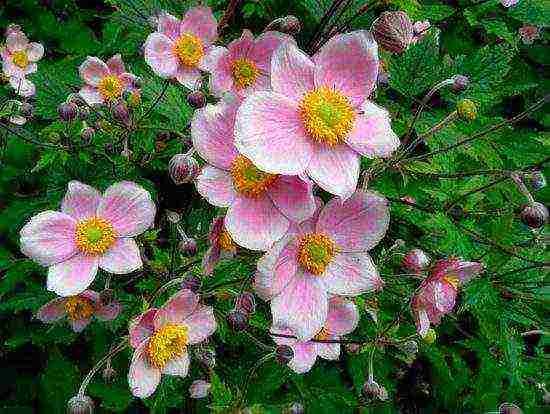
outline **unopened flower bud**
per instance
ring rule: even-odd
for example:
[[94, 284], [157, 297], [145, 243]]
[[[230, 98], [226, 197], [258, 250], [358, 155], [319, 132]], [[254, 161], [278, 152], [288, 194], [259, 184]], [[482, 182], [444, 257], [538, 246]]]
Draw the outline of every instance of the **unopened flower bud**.
[[263, 31], [277, 31], [291, 35], [297, 35], [301, 30], [301, 25], [300, 20], [296, 17], [292, 15], [286, 15], [288, 16], [278, 18], [269, 23]]
[[81, 95], [77, 93], [73, 93], [68, 96], [67, 101], [68, 103], [72, 103], [79, 107], [81, 106], [85, 106], [86, 104]]
[[26, 102], [22, 102], [20, 107], [20, 111], [21, 115], [27, 117], [31, 117], [33, 113], [33, 107], [30, 103]]
[[275, 354], [276, 360], [279, 364], [283, 365], [289, 363], [294, 357], [294, 352], [292, 348], [290, 346], [286, 345], [279, 345], [276, 347]]
[[404, 268], [414, 273], [419, 273], [423, 270], [429, 265], [430, 261], [429, 257], [423, 250], [419, 249], [413, 249], [406, 254], [403, 259], [402, 264]]
[[198, 109], [204, 107], [206, 104], [206, 98], [204, 94], [200, 91], [196, 91], [189, 93], [187, 96], [187, 103], [193, 108]]
[[170, 210], [166, 210], [166, 216], [169, 222], [173, 224], [176, 224], [180, 222], [181, 220], [181, 216], [177, 212]]
[[90, 397], [85, 395], [78, 394], [73, 397], [68, 401], [67, 406], [67, 414], [92, 414], [94, 410], [94, 405], [93, 401]]
[[103, 369], [102, 374], [102, 376], [105, 382], [110, 383], [114, 381], [116, 377], [117, 373], [110, 365], [108, 365]]
[[302, 414], [305, 412], [304, 409], [303, 405], [297, 402], [294, 402], [285, 413], [288, 414]]
[[195, 356], [200, 363], [207, 368], [213, 368], [216, 364], [216, 355], [214, 350], [209, 348], [201, 347], [195, 349]]
[[198, 399], [205, 398], [208, 394], [211, 388], [211, 384], [206, 381], [202, 380], [195, 380], [193, 382], [189, 388], [189, 393], [191, 398]]
[[113, 107], [112, 112], [112, 114], [114, 118], [126, 126], [129, 122], [129, 112], [127, 107], [125, 103], [123, 102], [119, 102]]
[[431, 328], [430, 328], [426, 334], [423, 338], [423, 341], [429, 344], [433, 344], [436, 340], [437, 338], [437, 334], [435, 330]]
[[235, 309], [243, 312], [249, 315], [255, 312], [256, 306], [254, 295], [250, 292], [244, 292], [238, 296], [235, 302]]
[[101, 305], [107, 305], [111, 304], [114, 300], [114, 290], [112, 289], [106, 288], [108, 289], [103, 289], [100, 293], [100, 297], [99, 297]]
[[242, 331], [248, 329], [248, 315], [242, 311], [238, 310], [232, 310], [228, 315], [227, 320], [232, 329], [236, 331]]
[[530, 180], [530, 184], [535, 191], [537, 191], [543, 188], [547, 185], [546, 179], [544, 175], [541, 170], [536, 170], [531, 173]]
[[78, 107], [78, 118], [81, 120], [87, 120], [90, 115], [90, 109], [86, 106], [82, 106]]
[[535, 202], [532, 204], [528, 204], [523, 206], [520, 216], [522, 222], [531, 228], [536, 229], [541, 228], [548, 220], [549, 216], [549, 212], [546, 206], [539, 202]]
[[201, 285], [201, 281], [198, 277], [193, 275], [188, 275], [190, 276], [185, 277], [181, 285], [183, 289], [187, 289], [196, 292], [200, 289]]
[[477, 115], [477, 105], [472, 101], [468, 99], [463, 99], [457, 103], [456, 109], [458, 114], [462, 119], [470, 121], [476, 119]]
[[200, 169], [198, 163], [192, 155], [182, 154], [175, 154], [170, 161], [168, 167], [168, 171], [170, 176], [175, 184], [179, 185], [192, 182], [196, 178], [199, 173]]
[[107, 154], [112, 154], [114, 151], [114, 144], [109, 142], [104, 145], [104, 149]]
[[345, 347], [346, 351], [351, 354], [358, 354], [361, 350], [361, 345], [357, 343], [348, 343], [350, 344], [346, 344]]
[[394, 12], [383, 12], [377, 20], [373, 23], [371, 31], [376, 41], [380, 46], [389, 51], [395, 53], [403, 53], [412, 42], [414, 33], [413, 30], [413, 25], [410, 19], [406, 13], [402, 11], [398, 11]]
[[386, 388], [373, 381], [368, 381], [363, 384], [362, 392], [365, 397], [370, 399], [372, 398], [376, 398], [384, 401], [388, 399], [388, 394]]
[[452, 90], [455, 92], [461, 92], [468, 88], [470, 82], [468, 77], [463, 75], [457, 75], [453, 77], [453, 81]]
[[83, 142], [83, 143], [88, 144], [91, 142], [95, 133], [95, 129], [91, 127], [87, 127], [83, 128], [80, 135]]
[[75, 119], [77, 115], [78, 108], [75, 103], [70, 102], [68, 103], [62, 103], [62, 104], [58, 106], [58, 114], [61, 120], [67, 122], [73, 121]]
[[187, 239], [180, 242], [178, 246], [179, 250], [184, 254], [190, 256], [194, 256], [197, 252], [197, 244], [195, 239], [194, 238], [188, 237]]
[[510, 403], [503, 403], [499, 406], [499, 410], [498, 413], [501, 414], [522, 414], [523, 412], [517, 405]]

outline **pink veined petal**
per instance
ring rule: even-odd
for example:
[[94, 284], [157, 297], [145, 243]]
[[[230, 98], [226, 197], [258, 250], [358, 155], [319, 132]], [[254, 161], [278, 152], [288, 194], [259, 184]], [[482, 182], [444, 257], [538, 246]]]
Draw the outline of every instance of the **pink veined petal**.
[[377, 81], [379, 63], [378, 58], [377, 44], [369, 32], [361, 30], [333, 36], [317, 53], [313, 58], [315, 65], [315, 86], [329, 86], [341, 92], [350, 99], [354, 106], [358, 108], [374, 89]]
[[112, 56], [106, 63], [109, 70], [112, 75], [120, 75], [125, 72], [125, 66], [122, 60], [122, 58], [120, 54], [115, 54], [117, 55]]
[[472, 262], [460, 261], [456, 272], [461, 284], [464, 284], [468, 282], [473, 278], [479, 275], [483, 271], [484, 267], [482, 263], [478, 262]]
[[249, 58], [249, 52], [252, 48], [254, 44], [254, 36], [249, 30], [245, 29], [239, 39], [234, 40], [228, 44], [227, 48], [230, 53], [230, 57], [231, 61], [241, 58]]
[[444, 282], [435, 282], [433, 287], [434, 291], [434, 296], [435, 302], [434, 304], [438, 311], [445, 313], [448, 313], [452, 311], [455, 305], [457, 293], [457, 291], [453, 285], [447, 282], [443, 281]]
[[104, 305], [102, 304], [95, 310], [95, 315], [99, 320], [108, 321], [114, 320], [120, 313], [122, 309], [122, 305], [118, 301], [114, 300], [109, 303]]
[[213, 245], [208, 248], [203, 257], [202, 264], [203, 269], [205, 275], [209, 275], [213, 273], [214, 268], [218, 262], [221, 258], [221, 250], [218, 245]]
[[200, 71], [196, 68], [189, 68], [184, 66], [180, 66], [177, 71], [175, 76], [177, 81], [184, 86], [189, 89], [193, 90], [197, 90], [201, 88], [201, 76]]
[[212, 307], [200, 305], [195, 308], [192, 314], [183, 320], [182, 324], [187, 326], [188, 343], [192, 345], [199, 343], [205, 340], [215, 332], [217, 326]]
[[138, 77], [130, 73], [124, 72], [118, 76], [119, 81], [122, 83], [124, 90], [132, 90], [136, 89], [140, 90], [136, 86], [138, 79]]
[[27, 51], [27, 56], [30, 62], [36, 62], [42, 58], [44, 54], [44, 48], [42, 44], [34, 42], [28, 44]]
[[191, 135], [194, 147], [202, 158], [214, 166], [226, 170], [230, 170], [232, 162], [238, 154], [234, 144], [233, 130], [238, 104], [237, 100], [229, 99], [220, 101], [217, 105], [208, 104], [204, 107], [196, 111], [191, 122]]
[[146, 398], [153, 394], [161, 380], [161, 371], [149, 364], [147, 356], [147, 342], [143, 342], [134, 352], [130, 365], [128, 376], [129, 387], [133, 395], [140, 398]]
[[323, 275], [323, 280], [328, 291], [336, 295], [349, 296], [356, 296], [366, 292], [378, 290], [382, 288], [384, 283], [380, 277], [378, 272], [368, 253], [340, 253], [336, 255], [328, 266]]
[[267, 250], [278, 240], [285, 234], [289, 227], [289, 220], [280, 213], [269, 198], [265, 196], [261, 196], [257, 198], [250, 198], [242, 196], [237, 196], [233, 204], [230, 206], [225, 218], [225, 226], [235, 243], [251, 250]]
[[263, 274], [260, 270], [256, 270], [254, 277], [253, 285], [256, 295], [260, 298], [265, 301], [270, 301], [274, 295], [272, 288], [272, 278], [267, 275]]
[[60, 263], [52, 265], [48, 270], [47, 283], [47, 289], [54, 292], [60, 296], [70, 296], [77, 295], [87, 289], [94, 280], [97, 273], [99, 258], [95, 256], [81, 254], [77, 254], [71, 258]]
[[218, 207], [229, 207], [234, 202], [236, 195], [231, 174], [228, 172], [209, 165], [205, 165], [196, 179], [195, 183], [197, 190], [209, 203]]
[[96, 57], [88, 56], [85, 61], [81, 64], [79, 68], [79, 72], [81, 77], [88, 85], [96, 87], [100, 84], [101, 80], [110, 74], [109, 68], [107, 66], [102, 60]]
[[282, 95], [271, 92], [256, 92], [245, 99], [238, 110], [235, 125], [235, 145], [238, 151], [251, 160], [257, 167], [266, 172], [279, 174], [294, 175], [302, 173], [309, 164], [313, 151], [313, 145], [310, 138], [306, 134], [296, 103]]
[[28, 44], [28, 40], [26, 36], [23, 32], [19, 31], [14, 31], [7, 35], [6, 40], [6, 45], [7, 49], [11, 52], [21, 51], [26, 49]]
[[142, 187], [133, 182], [123, 181], [114, 184], [105, 190], [104, 194], [97, 211], [98, 216], [108, 220], [112, 225], [118, 237], [133, 237], [142, 233], [153, 225], [156, 212], [156, 208], [150, 194]]
[[95, 216], [101, 199], [101, 195], [95, 188], [77, 181], [70, 181], [68, 184], [67, 191], [61, 204], [61, 211], [71, 216], [76, 220], [81, 220]]
[[24, 70], [25, 75], [31, 74], [36, 72], [38, 67], [36, 63], [30, 62]]
[[[271, 336], [274, 342], [278, 345], [284, 345], [293, 346], [297, 341], [297, 339], [293, 337], [286, 337], [289, 336], [293, 336], [294, 334], [289, 328], [282, 326], [274, 325], [270, 328], [270, 332], [275, 335]], [[277, 336], [279, 335], [288, 335], [286, 336]]]
[[79, 297], [87, 299], [91, 301], [95, 305], [99, 304], [100, 296], [98, 292], [88, 289], [78, 295]]
[[15, 91], [15, 93], [23, 97], [30, 97], [34, 95], [36, 91], [36, 88], [33, 82], [23, 77], [18, 78], [16, 77], [11, 77], [9, 81], [10, 84]]
[[12, 57], [8, 56], [5, 60], [2, 61], [2, 69], [5, 75], [10, 78], [10, 82], [11, 86], [15, 89], [18, 85], [18, 80], [25, 78], [25, 71], [16, 65], [12, 61]]
[[362, 114], [357, 114], [353, 129], [347, 137], [346, 142], [349, 146], [362, 155], [370, 158], [379, 157], [388, 157], [397, 149], [400, 144], [399, 138], [392, 129], [389, 114], [386, 110], [369, 101], [365, 101], [362, 108]]
[[274, 297], [271, 302], [271, 308], [274, 324], [289, 327], [295, 334], [299, 340], [304, 341], [308, 340], [314, 337], [324, 325], [327, 317], [328, 303], [328, 299], [323, 280], [318, 277], [305, 274], [298, 272], [289, 284], [282, 290], [280, 294]]
[[307, 173], [321, 188], [330, 193], [338, 196], [344, 199], [348, 198], [356, 190], [359, 174], [360, 158], [358, 154], [346, 145], [338, 145], [333, 147], [329, 147], [324, 145], [315, 145], [313, 155], [307, 168]]
[[314, 62], [292, 42], [285, 42], [280, 45], [273, 54], [271, 60], [271, 84], [274, 92], [281, 94], [298, 103], [306, 93], [315, 88], [314, 77]]
[[52, 211], [44, 211], [31, 218], [31, 220], [20, 230], [20, 239], [21, 251], [26, 255], [42, 265], [47, 266], [61, 262], [70, 258], [75, 255], [77, 251], [75, 242], [76, 222], [73, 218], [63, 213]]
[[65, 308], [64, 306], [67, 298], [55, 298], [44, 305], [39, 309], [36, 315], [36, 318], [45, 323], [51, 323], [57, 321], [62, 318], [66, 315]]
[[312, 216], [306, 220], [299, 223], [293, 223], [292, 226], [300, 234], [312, 233], [315, 232], [317, 222], [320, 214], [323, 209], [324, 205], [323, 201], [319, 197], [315, 196], [314, 198], [315, 202], [315, 210]]
[[182, 324], [191, 314], [197, 310], [199, 301], [199, 297], [193, 292], [187, 289], [182, 289], [171, 297], [162, 308], [159, 309], [155, 317], [154, 322], [155, 329], [158, 329], [167, 324]]
[[415, 321], [417, 329], [418, 334], [423, 337], [425, 337], [430, 327], [430, 321], [428, 317], [427, 313], [425, 309], [422, 308], [415, 311], [413, 311], [415, 315]]
[[154, 32], [149, 35], [144, 45], [144, 55], [147, 63], [157, 75], [166, 78], [171, 78], [176, 76], [180, 63], [178, 59], [173, 52], [173, 41], [166, 36], [158, 32]]
[[105, 102], [103, 97], [97, 88], [87, 85], [85, 85], [80, 89], [79, 94], [84, 100], [90, 106], [98, 104], [102, 104]]
[[158, 17], [157, 27], [157, 31], [163, 34], [172, 40], [175, 40], [180, 34], [180, 29], [181, 21], [172, 15], [166, 12], [161, 12]]
[[[340, 356], [340, 343], [316, 343], [316, 351], [319, 357], [329, 360], [338, 360]], [[329, 339], [339, 339], [334, 337]]]
[[260, 291], [264, 292], [264, 296], [271, 298], [279, 293], [292, 281], [296, 274], [297, 270], [297, 252], [298, 248], [296, 240], [293, 233], [289, 232], [283, 238], [278, 241], [258, 260], [257, 267], [259, 272], [256, 275], [256, 283]]
[[182, 377], [183, 378], [187, 376], [189, 369], [190, 361], [189, 356], [187, 350], [180, 356], [172, 359], [167, 362], [162, 371], [162, 375], [163, 374]]
[[299, 374], [305, 373], [309, 371], [313, 366], [317, 358], [317, 344], [310, 342], [297, 342], [292, 346], [294, 354], [292, 360], [288, 363], [288, 367], [295, 372]]
[[356, 306], [352, 301], [336, 296], [329, 299], [327, 320], [325, 323], [325, 327], [330, 335], [341, 336], [350, 333], [356, 329], [359, 321], [359, 314]]
[[378, 193], [372, 192], [357, 191], [344, 202], [335, 198], [329, 201], [322, 211], [316, 226], [316, 230], [329, 236], [343, 251], [348, 252], [366, 251], [372, 249], [384, 236], [389, 226], [390, 216], [388, 203], [386, 199]]
[[151, 308], [146, 311], [132, 320], [129, 327], [129, 333], [130, 345], [134, 348], [136, 348], [153, 334], [154, 330], [154, 322], [156, 314], [159, 310], [156, 308]]
[[141, 258], [139, 249], [134, 239], [122, 237], [124, 238], [117, 238], [112, 246], [100, 257], [99, 267], [107, 272], [115, 274], [127, 274], [132, 272], [141, 268], [143, 264]]
[[269, 31], [263, 33], [257, 37], [252, 48], [248, 54], [248, 58], [252, 60], [261, 71], [269, 75], [271, 70], [271, 58], [273, 54], [283, 43], [288, 42], [295, 45], [295, 41], [293, 37], [276, 31]]
[[91, 321], [91, 318], [84, 318], [82, 319], [77, 319], [73, 320], [71, 319], [70, 318], [69, 323], [72, 329], [75, 333], [78, 333], [82, 331], [88, 326]]
[[277, 177], [276, 181], [270, 186], [268, 195], [280, 212], [289, 219], [296, 222], [301, 222], [312, 216], [315, 211], [316, 205], [312, 190], [313, 186], [311, 182], [308, 178], [301, 178], [298, 176], [286, 176], [282, 175]]
[[210, 8], [198, 6], [189, 9], [183, 18], [180, 28], [180, 33], [189, 33], [193, 34], [201, 39], [206, 47], [211, 44], [218, 38], [217, 27], [217, 23]]
[[232, 90], [233, 86], [233, 81], [229, 57], [229, 52], [227, 48], [219, 46], [213, 46], [208, 51], [200, 62], [199, 68], [210, 73], [209, 89], [217, 97], [222, 97], [223, 93]]

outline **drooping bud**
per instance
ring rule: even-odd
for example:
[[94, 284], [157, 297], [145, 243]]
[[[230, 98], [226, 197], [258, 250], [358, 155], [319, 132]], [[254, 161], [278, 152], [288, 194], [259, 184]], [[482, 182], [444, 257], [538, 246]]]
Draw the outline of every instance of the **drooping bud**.
[[128, 109], [125, 103], [123, 102], [119, 102], [113, 107], [112, 112], [113, 118], [125, 125], [128, 125], [130, 117]]
[[376, 398], [382, 401], [388, 400], [388, 394], [386, 389], [373, 380], [365, 382], [362, 388], [362, 392], [365, 397], [370, 399], [372, 398]]
[[94, 410], [94, 405], [93, 401], [90, 397], [85, 395], [78, 394], [73, 397], [68, 401], [67, 406], [67, 414], [92, 414]]
[[227, 315], [227, 320], [232, 329], [236, 331], [242, 331], [248, 329], [248, 315], [242, 311], [238, 310], [233, 310]]
[[95, 133], [95, 129], [91, 127], [86, 127], [84, 128], [83, 128], [80, 134], [81, 136], [82, 142], [85, 144], [89, 144], [92, 140]]
[[541, 228], [548, 220], [549, 216], [549, 212], [546, 206], [539, 202], [535, 202], [532, 204], [527, 204], [523, 206], [520, 216], [522, 222], [531, 228], [536, 229]]
[[290, 346], [286, 345], [279, 345], [276, 347], [275, 354], [276, 360], [279, 364], [283, 365], [289, 363], [294, 357], [294, 352], [292, 348]]
[[168, 171], [170, 176], [175, 184], [179, 185], [192, 182], [196, 178], [199, 173], [200, 169], [198, 163], [192, 155], [184, 154], [175, 154], [170, 161], [168, 167]]
[[67, 122], [73, 121], [75, 119], [77, 115], [78, 108], [75, 103], [70, 102], [68, 103], [62, 103], [62, 104], [58, 106], [58, 114], [61, 120]]
[[537, 191], [543, 188], [547, 185], [546, 179], [544, 175], [541, 170], [536, 170], [531, 173], [530, 178], [530, 184], [535, 191]]
[[195, 356], [200, 363], [207, 368], [214, 368], [216, 364], [216, 355], [214, 350], [209, 348], [204, 347], [200, 347], [195, 349]]
[[470, 82], [468, 77], [463, 75], [455, 75], [453, 78], [452, 90], [455, 92], [461, 92], [468, 88]]
[[276, 31], [284, 33], [291, 35], [297, 35], [301, 30], [301, 25], [300, 20], [296, 17], [292, 15], [286, 15], [288, 16], [278, 18], [269, 23], [263, 31]]
[[383, 12], [377, 20], [373, 23], [371, 31], [375, 39], [380, 46], [389, 51], [395, 53], [402, 53], [406, 50], [413, 40], [413, 25], [410, 19], [406, 13], [402, 11], [398, 11], [394, 12]]
[[517, 405], [510, 403], [503, 403], [499, 406], [499, 410], [498, 413], [501, 414], [523, 414], [523, 412]]
[[458, 114], [462, 119], [470, 121], [476, 119], [477, 115], [477, 105], [472, 101], [468, 99], [463, 99], [458, 102], [456, 109]]
[[211, 384], [206, 381], [202, 380], [195, 380], [193, 382], [189, 388], [189, 393], [191, 398], [198, 399], [205, 398], [208, 394], [211, 388]]
[[403, 259], [402, 264], [404, 268], [414, 273], [419, 273], [423, 270], [429, 265], [430, 261], [429, 257], [423, 250], [419, 249], [413, 249], [406, 254]]
[[290, 414], [302, 414], [305, 412], [304, 408], [302, 404], [297, 402], [294, 402], [285, 413]]
[[178, 246], [179, 250], [184, 254], [190, 256], [194, 256], [197, 252], [197, 244], [195, 239], [190, 237], [187, 237], [187, 239], [180, 242]]
[[192, 275], [190, 275], [186, 277], [185, 278], [181, 285], [183, 289], [187, 289], [196, 292], [200, 289], [201, 285], [201, 281], [199, 277]]
[[198, 109], [204, 107], [206, 104], [206, 98], [204, 94], [200, 91], [196, 91], [189, 93], [187, 96], [187, 103], [193, 108]]
[[435, 330], [431, 328], [430, 328], [426, 334], [423, 338], [423, 341], [429, 344], [433, 344], [436, 340], [437, 338], [437, 334]]
[[237, 297], [235, 301], [235, 309], [243, 312], [249, 315], [253, 314], [255, 312], [256, 306], [254, 295], [250, 292], [244, 292]]

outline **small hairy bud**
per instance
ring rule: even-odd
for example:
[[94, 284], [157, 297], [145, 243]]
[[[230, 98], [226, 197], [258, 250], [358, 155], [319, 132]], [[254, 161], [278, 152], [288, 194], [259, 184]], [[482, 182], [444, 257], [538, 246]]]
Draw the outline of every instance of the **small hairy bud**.
[[464, 99], [459, 101], [456, 108], [458, 114], [462, 119], [470, 121], [476, 119], [477, 115], [477, 105], [472, 101], [468, 99]]
[[510, 403], [503, 403], [499, 406], [499, 410], [498, 413], [501, 414], [522, 414], [523, 412], [517, 405]]
[[378, 44], [385, 49], [391, 52], [400, 54], [404, 52], [412, 42], [414, 34], [413, 25], [408, 15], [402, 11], [398, 11], [394, 12], [383, 12], [377, 20], [373, 23], [371, 31]]
[[235, 309], [229, 313], [227, 319], [229, 324], [233, 330], [237, 331], [242, 331], [248, 329], [248, 315], [242, 311]]
[[81, 120], [87, 120], [90, 115], [90, 109], [86, 106], [82, 106], [78, 107], [78, 118]]
[[435, 330], [431, 328], [430, 328], [423, 339], [425, 343], [432, 344], [436, 341], [437, 337], [437, 334]]
[[365, 397], [370, 399], [372, 398], [376, 398], [384, 401], [388, 399], [388, 394], [386, 388], [373, 381], [368, 381], [364, 383], [362, 388], [362, 392]]
[[520, 218], [522, 222], [531, 228], [536, 229], [541, 228], [548, 220], [549, 216], [549, 212], [546, 206], [539, 202], [535, 202], [532, 204], [528, 204], [523, 206], [520, 214]]
[[453, 77], [453, 83], [452, 88], [454, 92], [461, 92], [468, 88], [470, 82], [468, 77], [463, 75], [457, 75]]
[[290, 346], [286, 345], [278, 345], [276, 348], [275, 352], [276, 360], [279, 364], [283, 365], [288, 363], [292, 360], [294, 356], [294, 352], [292, 348]]
[[195, 356], [200, 363], [207, 368], [213, 368], [216, 364], [216, 355], [214, 350], [209, 348], [202, 347], [195, 349]]
[[249, 315], [255, 312], [256, 306], [254, 295], [250, 292], [244, 292], [237, 297], [235, 301], [235, 309], [243, 312]]
[[118, 102], [113, 108], [112, 110], [112, 114], [114, 118], [125, 125], [129, 124], [129, 112], [127, 107], [125, 103], [123, 102]]
[[94, 410], [94, 405], [93, 401], [90, 397], [85, 395], [78, 394], [73, 397], [68, 401], [67, 406], [67, 414], [92, 414]]
[[83, 143], [88, 144], [91, 142], [95, 133], [95, 129], [91, 127], [87, 127], [83, 128], [80, 134], [82, 139]]
[[305, 412], [302, 404], [297, 402], [294, 402], [285, 413], [288, 414], [302, 414]]
[[204, 94], [200, 91], [196, 91], [189, 93], [187, 96], [187, 103], [193, 108], [198, 109], [204, 107], [206, 104], [206, 98]]
[[201, 280], [197, 277], [192, 275], [188, 275], [184, 280], [181, 285], [183, 289], [187, 289], [196, 292], [200, 289], [201, 285]]
[[544, 175], [541, 170], [536, 170], [531, 173], [529, 182], [533, 189], [537, 191], [543, 188], [547, 185], [546, 179]]
[[70, 102], [68, 103], [62, 103], [62, 104], [58, 106], [58, 114], [61, 120], [67, 122], [73, 121], [76, 117], [77, 116], [78, 108], [74, 103]]
[[198, 164], [194, 157], [190, 155], [184, 154], [177, 154], [172, 157], [169, 163], [168, 167], [168, 171], [171, 178], [176, 185], [179, 185], [192, 182], [196, 178], [199, 173], [200, 169]]
[[419, 273], [423, 270], [429, 265], [430, 261], [429, 257], [423, 250], [419, 249], [413, 249], [406, 254], [403, 259], [402, 264], [404, 268], [410, 271], [415, 273]]
[[206, 381], [202, 380], [194, 380], [189, 389], [189, 393], [191, 398], [198, 399], [205, 398], [208, 394], [210, 390], [211, 386], [211, 384]]
[[418, 352], [418, 344], [417, 342], [413, 340], [408, 340], [410, 341], [406, 341], [399, 344], [399, 347], [403, 353], [410, 355], [416, 355]]
[[296, 17], [292, 15], [286, 15], [288, 16], [278, 18], [269, 23], [263, 31], [277, 31], [291, 35], [297, 35], [301, 30], [301, 25], [300, 20]]
[[358, 354], [361, 350], [361, 345], [356, 343], [348, 343], [350, 344], [346, 344], [345, 347], [346, 351], [351, 354]]
[[109, 383], [113, 382], [116, 377], [117, 373], [110, 365], [108, 365], [103, 369], [102, 374], [102, 376], [105, 382]]
[[178, 246], [179, 250], [184, 254], [190, 256], [194, 256], [197, 252], [197, 244], [195, 239], [194, 238], [188, 237], [187, 239], [180, 242]]

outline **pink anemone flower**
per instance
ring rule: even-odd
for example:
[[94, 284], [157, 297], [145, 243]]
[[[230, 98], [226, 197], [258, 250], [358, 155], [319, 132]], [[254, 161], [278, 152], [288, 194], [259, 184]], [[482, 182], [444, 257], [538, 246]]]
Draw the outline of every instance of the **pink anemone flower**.
[[156, 209], [149, 193], [143, 188], [132, 182], [121, 182], [111, 185], [102, 195], [94, 188], [76, 181], [71, 181], [61, 205], [61, 211], [44, 211], [33, 217], [20, 231], [20, 239], [21, 251], [38, 263], [48, 267], [47, 288], [61, 296], [74, 296], [84, 291], [93, 282], [99, 268], [114, 274], [127, 274], [143, 267], [138, 246], [133, 238], [153, 225]]
[[383, 286], [383, 282], [368, 252], [380, 241], [386, 232], [389, 224], [389, 210], [387, 200], [376, 193], [358, 191], [345, 201], [335, 197], [322, 208], [321, 204], [313, 217], [291, 228], [288, 233], [269, 250], [258, 262], [255, 284], [257, 293], [263, 298], [271, 301], [271, 310], [274, 325], [288, 327], [302, 341], [306, 341], [314, 337], [323, 326], [327, 317], [328, 307], [328, 299], [331, 295], [356, 296], [369, 291], [380, 290]]
[[233, 41], [227, 47], [214, 46], [205, 61], [205, 66], [210, 73], [210, 89], [214, 95], [220, 97], [226, 92], [231, 92], [240, 97], [246, 96], [254, 91], [271, 90], [270, 67], [271, 57], [274, 51], [284, 42], [294, 42], [293, 37], [274, 31], [270, 31], [263, 33], [255, 39], [249, 30], [243, 30], [241, 38]]
[[302, 221], [311, 216], [316, 208], [312, 190], [312, 183], [307, 177], [289, 176], [265, 173], [257, 168], [249, 159], [238, 153], [234, 145], [234, 137], [233, 132], [235, 116], [238, 106], [237, 99], [226, 99], [215, 105], [210, 104], [195, 112], [191, 126], [191, 135], [195, 149], [209, 163], [202, 170], [196, 181], [196, 187], [199, 193], [215, 206], [228, 208], [224, 224], [232, 239], [239, 245], [252, 250], [266, 250], [286, 233], [292, 221]]
[[108, 303], [102, 303], [99, 293], [91, 290], [87, 290], [75, 296], [57, 298], [52, 300], [41, 307], [35, 316], [41, 321], [45, 323], [53, 323], [67, 316], [70, 325], [74, 332], [81, 332], [91, 321], [93, 317], [103, 321], [109, 321], [115, 319], [119, 314], [122, 307], [118, 301], [113, 300]]
[[202, 262], [205, 275], [210, 275], [213, 271], [215, 266], [220, 260], [234, 257], [236, 253], [236, 246], [231, 237], [224, 226], [224, 217], [217, 217], [213, 220], [208, 237], [208, 239], [210, 246], [204, 256]]
[[417, 292], [412, 298], [411, 305], [419, 335], [426, 336], [431, 324], [436, 325], [440, 323], [442, 316], [451, 312], [455, 305], [459, 286], [463, 285], [476, 276], [483, 270], [483, 264], [476, 262], [468, 262], [454, 258], [446, 260], [441, 260], [436, 262], [429, 277], [422, 282]]
[[216, 324], [212, 307], [199, 304], [199, 297], [190, 290], [184, 289], [175, 294], [160, 309], [152, 308], [138, 316], [130, 325], [130, 345], [135, 348], [128, 375], [128, 379], [132, 394], [141, 398], [145, 398], [153, 394], [161, 379], [161, 374], [183, 377], [187, 376], [190, 361], [187, 346], [202, 342], [215, 332]]
[[209, 53], [213, 43], [217, 38], [217, 23], [209, 7], [193, 7], [187, 11], [182, 21], [164, 11], [158, 18], [157, 31], [149, 35], [144, 45], [145, 55], [145, 60], [155, 73], [163, 78], [175, 78], [181, 84], [190, 89], [200, 88], [200, 69], [204, 70], [205, 56]]
[[79, 74], [86, 84], [80, 89], [79, 94], [86, 102], [89, 105], [108, 103], [113, 103], [121, 99], [124, 92], [134, 90], [137, 78], [136, 76], [125, 71], [125, 66], [119, 53], [110, 58], [106, 63], [96, 57], [92, 57], [88, 56], [84, 62], [79, 66]]
[[[340, 355], [340, 344], [336, 343], [309, 341], [302, 342], [296, 339], [273, 335], [272, 338], [279, 345], [286, 345], [291, 347], [294, 353], [293, 357], [288, 364], [289, 368], [299, 374], [307, 372], [312, 368], [318, 356], [328, 360], [337, 360]], [[328, 312], [326, 321], [324, 325], [314, 337], [315, 340], [339, 340], [342, 336], [350, 333], [356, 329], [359, 321], [359, 316], [358, 311], [354, 303], [341, 297], [332, 297], [328, 303]], [[274, 325], [271, 329], [272, 334], [293, 335], [292, 330]]]
[[297, 175], [305, 172], [324, 190], [344, 198], [350, 196], [356, 189], [359, 174], [360, 156], [375, 157], [387, 157], [399, 146], [399, 139], [392, 130], [388, 112], [367, 99], [375, 88], [378, 72], [378, 56], [376, 43], [368, 32], [358, 31], [333, 37], [311, 59], [291, 42], [283, 43], [273, 54], [271, 62], [271, 91], [254, 92], [244, 100], [237, 113], [235, 128], [235, 144], [237, 149], [263, 171], [274, 174]]

